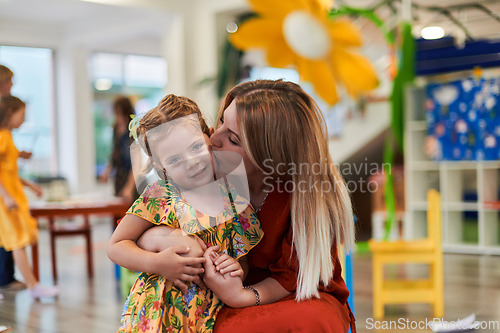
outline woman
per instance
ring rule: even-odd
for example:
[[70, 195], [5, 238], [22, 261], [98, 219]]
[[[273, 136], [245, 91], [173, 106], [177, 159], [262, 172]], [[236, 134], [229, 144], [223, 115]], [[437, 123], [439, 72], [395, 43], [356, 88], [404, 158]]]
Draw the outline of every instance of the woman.
[[125, 199], [132, 202], [139, 196], [137, 192], [132, 171], [132, 166], [130, 156], [130, 145], [133, 139], [130, 136], [128, 125], [131, 120], [131, 116], [135, 115], [134, 108], [129, 98], [124, 96], [119, 96], [114, 100], [113, 107], [115, 118], [115, 122], [113, 128], [113, 148], [110, 162], [103, 173], [100, 178], [101, 182], [106, 183], [108, 180], [112, 170], [115, 170], [114, 187], [114, 195]]
[[321, 112], [312, 98], [293, 82], [259, 80], [238, 85], [227, 94], [219, 116], [217, 129], [210, 139], [213, 150], [232, 151], [242, 154], [247, 172], [251, 202], [258, 212], [265, 238], [249, 254], [250, 272], [244, 283], [252, 289], [244, 288], [238, 280], [216, 274], [209, 258], [212, 248], [205, 252], [205, 284], [215, 292], [227, 305], [219, 312], [214, 332], [347, 332], [350, 323], [355, 332], [354, 319], [347, 303], [349, 293], [341, 276], [341, 268], [336, 249], [343, 245], [350, 249], [354, 239], [353, 220], [350, 199], [346, 186], [329, 155], [326, 130]]
[[[214, 332], [348, 332], [349, 323], [355, 333], [354, 318], [347, 303], [348, 291], [342, 278], [337, 249], [342, 245], [349, 249], [353, 243], [353, 222], [350, 199], [344, 182], [329, 157], [327, 136], [322, 115], [314, 101], [296, 84], [280, 81], [259, 80], [238, 85], [227, 94], [219, 116], [218, 127], [210, 138], [213, 150], [238, 152], [243, 158], [249, 183], [251, 203], [258, 215], [265, 237], [248, 253], [249, 271], [243, 288], [242, 282], [217, 272], [211, 256], [216, 248], [212, 247], [204, 253], [204, 282], [226, 305], [220, 311], [215, 323]], [[164, 275], [175, 270], [186, 274], [186, 280], [193, 281], [197, 278], [191, 267], [187, 267], [184, 258], [166, 251], [147, 254], [148, 259], [144, 261], [144, 255], [132, 239], [107, 248], [112, 261], [115, 254], [131, 246], [134, 250], [127, 260], [119, 263], [130, 269]], [[189, 248], [178, 246], [175, 251], [189, 252]]]

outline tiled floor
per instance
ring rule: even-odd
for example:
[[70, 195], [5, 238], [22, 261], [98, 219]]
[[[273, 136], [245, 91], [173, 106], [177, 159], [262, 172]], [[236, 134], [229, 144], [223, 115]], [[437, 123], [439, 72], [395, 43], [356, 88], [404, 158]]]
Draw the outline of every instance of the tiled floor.
[[[61, 294], [58, 299], [33, 302], [26, 291], [14, 292], [2, 292], [6, 298], [0, 302], [0, 325], [13, 326], [14, 332], [73, 333], [108, 333], [117, 332], [123, 301], [120, 297], [118, 283], [114, 276], [114, 267], [107, 257], [105, 246], [111, 234], [111, 224], [106, 221], [97, 221], [93, 228], [95, 277], [91, 282], [87, 277], [84, 249], [84, 240], [77, 237], [58, 240], [58, 261], [59, 283]], [[478, 320], [493, 321], [500, 321], [500, 256], [445, 255], [445, 320], [453, 320], [475, 313]], [[354, 261], [357, 328], [362, 333], [385, 331], [370, 329], [367, 320], [372, 315], [371, 260], [370, 255], [356, 255]], [[433, 318], [430, 305], [421, 305], [391, 306], [386, 307], [387, 320], [397, 320], [401, 318], [417, 321]], [[41, 282], [47, 284], [52, 284], [50, 257], [47, 232], [43, 230], [40, 233], [40, 250]], [[413, 276], [426, 275], [426, 269], [418, 265], [409, 269]], [[404, 268], [395, 268], [389, 274], [404, 274]], [[500, 332], [500, 330], [478, 330], [482, 332]], [[430, 332], [430, 330], [411, 330], [411, 332]], [[404, 332], [409, 330], [394, 330], [391, 332]]]

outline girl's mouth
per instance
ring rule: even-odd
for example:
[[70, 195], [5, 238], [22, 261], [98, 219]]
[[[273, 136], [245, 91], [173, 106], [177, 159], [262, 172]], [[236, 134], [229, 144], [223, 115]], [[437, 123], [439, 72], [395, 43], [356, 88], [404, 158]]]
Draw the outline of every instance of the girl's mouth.
[[207, 168], [207, 166], [205, 166], [205, 167], [201, 169], [201, 170], [197, 172], [192, 176], [190, 177], [193, 178], [201, 178], [205, 172]]

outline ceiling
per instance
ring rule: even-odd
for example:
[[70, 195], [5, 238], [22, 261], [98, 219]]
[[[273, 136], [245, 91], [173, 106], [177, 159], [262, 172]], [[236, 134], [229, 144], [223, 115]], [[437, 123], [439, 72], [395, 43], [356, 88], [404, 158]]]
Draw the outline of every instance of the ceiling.
[[[465, 31], [472, 39], [500, 39], [500, 0], [412, 0], [413, 10], [412, 12], [415, 37], [420, 37], [420, 30], [427, 26], [441, 26], [447, 35], [456, 35]], [[397, 21], [397, 14], [401, 7], [401, 0], [337, 0], [336, 5], [346, 5], [354, 7], [372, 8], [376, 8], [376, 13], [389, 25], [395, 25]], [[462, 25], [464, 29], [460, 29], [459, 25]]]

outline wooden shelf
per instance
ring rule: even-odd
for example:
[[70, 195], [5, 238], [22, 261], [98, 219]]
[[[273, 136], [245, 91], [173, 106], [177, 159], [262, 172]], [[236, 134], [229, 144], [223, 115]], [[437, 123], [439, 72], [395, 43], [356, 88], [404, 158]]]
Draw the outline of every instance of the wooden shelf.
[[426, 131], [427, 129], [427, 124], [425, 120], [421, 120], [417, 121], [410, 121], [409, 128], [413, 131]]
[[439, 170], [440, 166], [437, 162], [431, 161], [414, 161], [410, 163], [409, 163], [412, 170], [419, 171], [426, 171]]
[[443, 161], [438, 163], [444, 167], [442, 168], [445, 168], [451, 170], [476, 170], [478, 167], [478, 162], [474, 161]]
[[[426, 98], [425, 88], [419, 87], [410, 87], [406, 89], [407, 101], [405, 107], [406, 122], [405, 141], [405, 196], [407, 213], [403, 228], [406, 240], [426, 236], [425, 224], [426, 220], [427, 200], [426, 193], [431, 188], [436, 188], [441, 194], [442, 216], [443, 251], [449, 253], [500, 255], [500, 207], [488, 206], [486, 202], [500, 201], [499, 189], [500, 185], [500, 161], [433, 161], [428, 159], [423, 150], [427, 134], [424, 103]], [[465, 196], [472, 193], [476, 193], [477, 197]], [[474, 216], [465, 212], [477, 212]]]
[[441, 204], [444, 210], [453, 211], [478, 211], [479, 209], [479, 204], [476, 202], [446, 202]]

